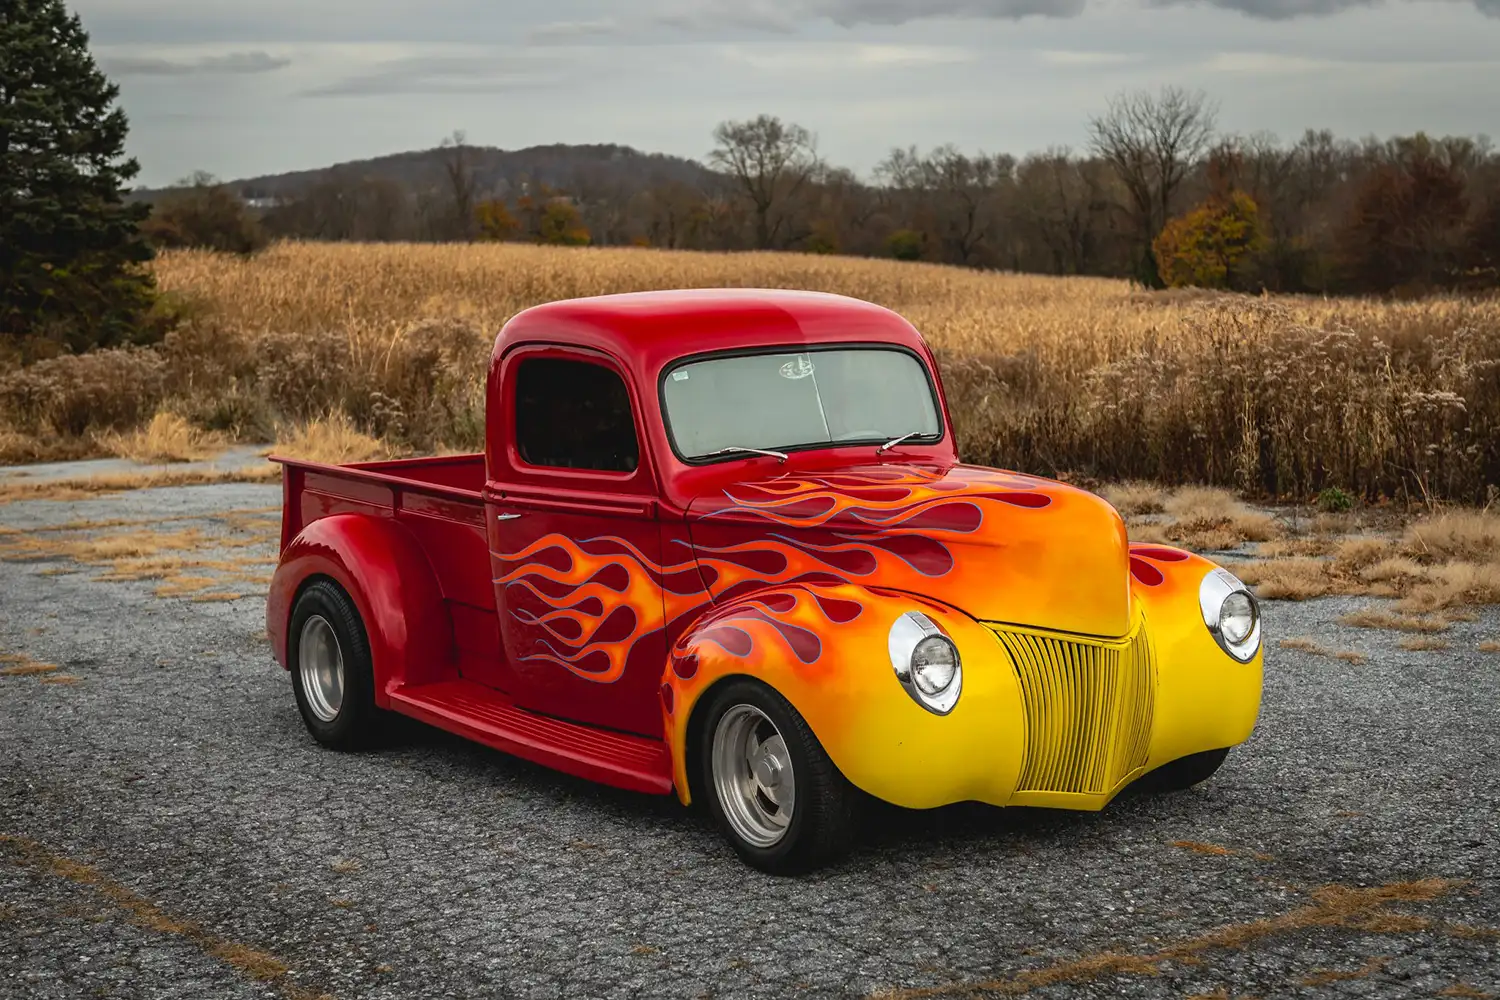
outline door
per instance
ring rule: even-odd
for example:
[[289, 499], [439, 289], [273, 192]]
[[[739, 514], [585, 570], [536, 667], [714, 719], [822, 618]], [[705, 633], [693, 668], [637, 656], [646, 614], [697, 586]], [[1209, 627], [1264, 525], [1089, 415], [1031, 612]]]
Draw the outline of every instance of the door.
[[661, 585], [661, 540], [654, 481], [643, 458], [634, 398], [618, 368], [605, 356], [558, 348], [517, 349], [503, 364], [501, 404], [513, 423], [502, 455], [492, 455], [488, 520], [492, 566], [503, 653], [498, 680], [520, 706], [561, 718], [656, 737], [663, 735], [658, 690], [666, 656]]

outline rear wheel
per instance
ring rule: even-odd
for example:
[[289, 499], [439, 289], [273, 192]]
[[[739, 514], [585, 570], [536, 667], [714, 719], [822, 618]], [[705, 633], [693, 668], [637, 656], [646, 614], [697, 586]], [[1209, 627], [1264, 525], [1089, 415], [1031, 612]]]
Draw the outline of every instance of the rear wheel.
[[1138, 783], [1144, 791], [1166, 792], [1183, 790], [1207, 780], [1219, 769], [1227, 757], [1229, 748], [1196, 753], [1170, 762], [1144, 775]]
[[354, 750], [375, 744], [384, 731], [383, 715], [374, 703], [373, 668], [367, 633], [353, 601], [343, 589], [330, 580], [317, 580], [305, 588], [294, 605], [288, 636], [288, 655], [297, 705], [308, 730], [318, 742], [335, 749]]
[[857, 792], [837, 769], [799, 713], [779, 694], [759, 682], [741, 679], [722, 688], [707, 707], [701, 750], [702, 793], [717, 824], [743, 861], [770, 874], [788, 874], [812, 869], [845, 853], [852, 843]]

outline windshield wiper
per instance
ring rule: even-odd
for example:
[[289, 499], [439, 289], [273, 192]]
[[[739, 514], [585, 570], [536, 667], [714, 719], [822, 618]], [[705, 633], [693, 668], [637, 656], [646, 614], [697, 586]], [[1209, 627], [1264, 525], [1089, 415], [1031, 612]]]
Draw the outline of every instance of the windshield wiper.
[[877, 454], [882, 454], [912, 439], [933, 436], [931, 432], [912, 432], [896, 438], [883, 445], [877, 450]]
[[780, 463], [785, 463], [789, 457], [786, 453], [764, 449], [734, 446], [721, 449], [709, 453], [703, 457], [715, 457], [732, 454], [747, 453], [761, 455], [778, 459]]

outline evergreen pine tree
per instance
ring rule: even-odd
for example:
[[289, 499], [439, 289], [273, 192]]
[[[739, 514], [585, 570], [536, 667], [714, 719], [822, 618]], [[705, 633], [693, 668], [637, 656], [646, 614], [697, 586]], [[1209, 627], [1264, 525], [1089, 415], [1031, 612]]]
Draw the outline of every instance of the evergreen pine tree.
[[142, 266], [153, 254], [138, 229], [150, 207], [124, 203], [125, 186], [140, 167], [123, 153], [129, 123], [115, 103], [119, 90], [96, 68], [81, 21], [59, 0], [0, 0], [0, 337], [17, 345], [40, 337], [74, 350], [143, 340], [149, 335], [144, 320], [153, 300], [154, 283]]

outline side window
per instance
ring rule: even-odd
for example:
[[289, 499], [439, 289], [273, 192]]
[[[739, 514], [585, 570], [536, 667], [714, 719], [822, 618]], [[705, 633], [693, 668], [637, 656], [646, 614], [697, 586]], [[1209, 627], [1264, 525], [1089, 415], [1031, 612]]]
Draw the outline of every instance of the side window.
[[610, 369], [590, 362], [553, 358], [523, 358], [516, 377], [515, 433], [519, 454], [528, 465], [544, 467], [629, 473], [637, 468], [639, 458], [637, 438], [627, 388], [620, 376]]

